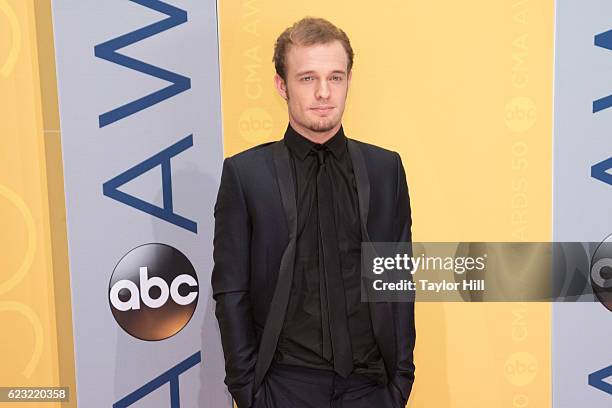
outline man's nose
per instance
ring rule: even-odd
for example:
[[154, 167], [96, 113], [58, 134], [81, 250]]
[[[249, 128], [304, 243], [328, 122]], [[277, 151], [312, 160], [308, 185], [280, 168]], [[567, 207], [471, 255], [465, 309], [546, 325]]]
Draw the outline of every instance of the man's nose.
[[329, 85], [326, 80], [322, 80], [324, 81], [319, 81], [318, 84], [316, 91], [316, 95], [315, 95], [317, 99], [325, 99], [329, 98], [330, 94], [330, 89]]

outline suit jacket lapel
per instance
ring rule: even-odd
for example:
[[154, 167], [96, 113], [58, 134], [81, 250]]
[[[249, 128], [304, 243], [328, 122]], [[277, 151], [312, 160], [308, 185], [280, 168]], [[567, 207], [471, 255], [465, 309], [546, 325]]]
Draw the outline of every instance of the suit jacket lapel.
[[282, 256], [279, 271], [276, 288], [271, 302], [262, 337], [255, 369], [254, 386], [254, 392], [258, 389], [271, 363], [277, 344], [284, 320], [289, 298], [294, 269], [297, 227], [297, 213], [296, 198], [289, 153], [284, 141], [280, 140], [272, 146], [273, 159], [276, 170], [276, 177], [280, 192], [282, 205], [287, 222], [289, 234], [289, 242]]
[[[395, 339], [392, 309], [390, 302], [368, 302], [373, 330], [388, 373], [391, 378], [395, 371], [396, 357]], [[362, 236], [362, 241], [367, 243], [371, 241], [368, 233], [367, 224], [370, 201], [370, 185], [367, 168], [363, 154], [355, 141], [348, 139], [348, 149], [353, 165], [353, 170], [357, 187], [359, 205], [360, 209]]]

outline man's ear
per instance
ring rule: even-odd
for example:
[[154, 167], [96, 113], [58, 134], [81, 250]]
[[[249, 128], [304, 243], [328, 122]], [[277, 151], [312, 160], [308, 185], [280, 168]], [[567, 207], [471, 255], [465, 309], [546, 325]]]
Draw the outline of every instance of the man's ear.
[[287, 95], [287, 89], [285, 81], [277, 74], [275, 74], [274, 79], [276, 89], [280, 96], [287, 101], [288, 96]]

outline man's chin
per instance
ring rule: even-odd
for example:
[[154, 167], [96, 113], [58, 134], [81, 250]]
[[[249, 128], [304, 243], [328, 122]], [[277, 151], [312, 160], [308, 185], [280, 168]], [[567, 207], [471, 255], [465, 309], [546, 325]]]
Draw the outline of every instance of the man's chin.
[[338, 122], [335, 123], [331, 122], [316, 122], [311, 124], [309, 127], [310, 130], [314, 132], [321, 133], [327, 132], [331, 130], [336, 126], [338, 125]]

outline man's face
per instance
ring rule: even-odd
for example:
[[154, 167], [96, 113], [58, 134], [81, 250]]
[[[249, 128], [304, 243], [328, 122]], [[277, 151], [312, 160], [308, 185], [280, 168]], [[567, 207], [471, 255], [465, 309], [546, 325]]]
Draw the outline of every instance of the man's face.
[[286, 82], [276, 74], [275, 83], [279, 94], [287, 100], [290, 123], [299, 133], [315, 136], [330, 132], [334, 133], [340, 126], [351, 76], [347, 71], [348, 58], [345, 50], [339, 41], [334, 41], [326, 44], [318, 44], [310, 46], [290, 46], [286, 56]]

